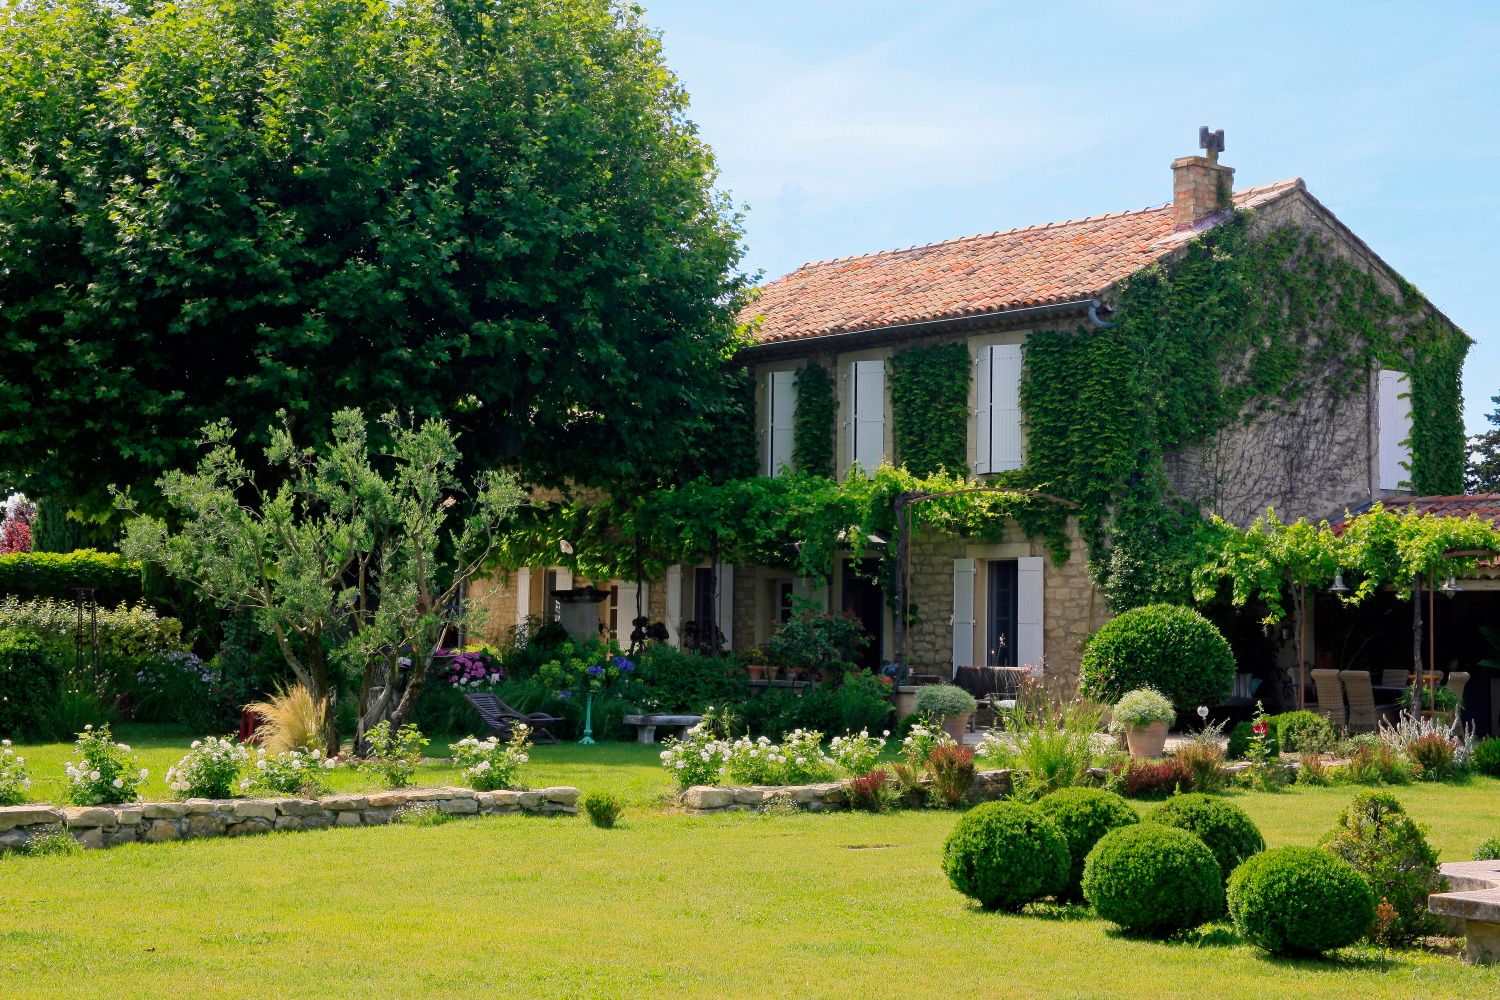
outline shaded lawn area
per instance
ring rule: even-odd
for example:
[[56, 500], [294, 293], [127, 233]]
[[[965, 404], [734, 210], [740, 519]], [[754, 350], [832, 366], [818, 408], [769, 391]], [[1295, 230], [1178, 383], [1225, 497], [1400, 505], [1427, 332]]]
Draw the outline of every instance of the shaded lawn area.
[[[955, 813], [686, 816], [651, 807], [667, 784], [649, 746], [539, 747], [525, 776], [532, 786], [555, 783], [616, 790], [632, 802], [620, 829], [597, 831], [580, 818], [494, 817], [430, 827], [398, 826], [116, 848], [72, 858], [12, 858], [0, 861], [0, 996], [19, 998], [72, 996], [85, 981], [91, 995], [158, 997], [166, 984], [183, 996], [467, 996], [507, 989], [522, 996], [984, 996], [1093, 998], [1472, 997], [1500, 995], [1500, 968], [1471, 968], [1448, 956], [1357, 948], [1330, 962], [1274, 961], [1243, 945], [1221, 924], [1170, 945], [1122, 937], [1081, 908], [1043, 907], [1033, 915], [986, 914], [973, 909], [946, 885], [938, 858]], [[1466, 858], [1480, 839], [1500, 832], [1500, 780], [1476, 779], [1461, 785], [1417, 785], [1395, 790], [1447, 860]], [[1252, 814], [1271, 844], [1314, 844], [1358, 788], [1338, 787], [1231, 795]]]
[[[1223, 925], [1170, 944], [1127, 939], [1081, 909], [1042, 908], [1039, 915], [986, 914], [972, 909], [948, 887], [938, 864], [941, 843], [955, 820], [952, 813], [687, 816], [636, 810], [615, 831], [601, 831], [576, 818], [494, 817], [433, 827], [385, 827], [117, 848], [73, 858], [16, 858], [0, 862], [0, 980], [7, 998], [71, 996], [83, 982], [92, 996], [158, 997], [166, 984], [180, 996], [466, 996], [506, 989], [523, 996], [982, 996], [1099, 998], [1472, 997], [1500, 995], [1500, 969], [1473, 969], [1450, 957], [1358, 949], [1331, 962], [1275, 961], [1239, 944]], [[1494, 815], [1500, 782], [1406, 791], [1412, 810], [1432, 823], [1434, 838], [1448, 857], [1461, 852]], [[1311, 789], [1283, 795], [1240, 795], [1275, 843], [1312, 841], [1350, 791]]]

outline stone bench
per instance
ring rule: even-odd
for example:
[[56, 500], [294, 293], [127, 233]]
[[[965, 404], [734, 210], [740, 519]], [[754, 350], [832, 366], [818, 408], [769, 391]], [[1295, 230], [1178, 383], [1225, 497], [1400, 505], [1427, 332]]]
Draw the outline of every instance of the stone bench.
[[1462, 930], [1466, 940], [1466, 957], [1469, 962], [1477, 964], [1500, 962], [1500, 861], [1447, 862], [1439, 867], [1450, 884], [1450, 891], [1429, 895], [1429, 910]]
[[677, 728], [679, 738], [684, 737], [688, 729], [702, 722], [702, 717], [697, 715], [639, 714], [623, 716], [624, 724], [635, 726], [637, 730], [637, 741], [641, 744], [652, 744], [656, 742], [656, 729], [661, 726]]

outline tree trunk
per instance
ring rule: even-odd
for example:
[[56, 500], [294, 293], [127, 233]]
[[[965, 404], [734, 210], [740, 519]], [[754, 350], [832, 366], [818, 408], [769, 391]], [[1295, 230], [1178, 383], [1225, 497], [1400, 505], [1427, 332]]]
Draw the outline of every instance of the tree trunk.
[[1421, 699], [1425, 693], [1422, 689], [1424, 666], [1422, 652], [1422, 643], [1423, 623], [1420, 578], [1413, 580], [1412, 596], [1413, 604], [1413, 660], [1417, 691], [1415, 695], [1416, 701], [1413, 706], [1413, 711], [1420, 711]]

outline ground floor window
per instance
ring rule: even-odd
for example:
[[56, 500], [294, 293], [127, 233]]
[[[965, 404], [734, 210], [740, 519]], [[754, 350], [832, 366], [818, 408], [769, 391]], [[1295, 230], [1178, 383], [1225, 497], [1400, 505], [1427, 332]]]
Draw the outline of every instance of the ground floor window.
[[993, 666], [1017, 666], [1019, 607], [1018, 564], [1016, 560], [992, 560], [987, 563], [986, 604], [986, 643], [985, 664]]

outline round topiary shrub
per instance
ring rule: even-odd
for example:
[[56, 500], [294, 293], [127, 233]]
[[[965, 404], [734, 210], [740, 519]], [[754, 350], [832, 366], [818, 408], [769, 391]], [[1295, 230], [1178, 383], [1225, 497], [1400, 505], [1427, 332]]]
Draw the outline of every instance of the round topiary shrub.
[[1062, 894], [1066, 899], [1082, 899], [1081, 885], [1086, 858], [1099, 839], [1112, 830], [1139, 822], [1139, 815], [1120, 795], [1097, 788], [1071, 787], [1054, 791], [1038, 800], [1033, 808], [1052, 821], [1067, 841], [1071, 864], [1067, 887]]
[[1193, 609], [1159, 603], [1128, 610], [1106, 623], [1087, 643], [1081, 666], [1083, 692], [1093, 699], [1113, 704], [1132, 689], [1151, 687], [1163, 693], [1174, 705], [1189, 709], [1195, 706], [1220, 704], [1232, 691], [1235, 664], [1230, 646], [1214, 624]]
[[1016, 910], [1029, 902], [1064, 891], [1068, 880], [1069, 858], [1067, 841], [1052, 821], [1030, 807], [1009, 801], [985, 803], [975, 807], [962, 817], [944, 844], [943, 868], [954, 888], [989, 910]]
[[1490, 776], [1500, 777], [1500, 738], [1491, 737], [1479, 741], [1474, 748], [1472, 756], [1472, 765], [1475, 770], [1482, 774]]
[[1117, 828], [1100, 839], [1087, 858], [1082, 882], [1083, 896], [1101, 916], [1131, 932], [1163, 937], [1198, 925], [1224, 912], [1224, 888], [1220, 869], [1211, 851], [1198, 837], [1184, 830], [1148, 822]]
[[1375, 919], [1376, 901], [1368, 883], [1352, 865], [1323, 850], [1291, 846], [1261, 852], [1234, 871], [1228, 887], [1228, 908], [1237, 931], [1253, 944], [1274, 954], [1317, 954], [1352, 944], [1367, 934]]
[[31, 632], [19, 629], [0, 629], [0, 718], [0, 738], [38, 738], [48, 733], [52, 710], [58, 699], [57, 676], [52, 657], [39, 637]]
[[1175, 796], [1150, 815], [1150, 821], [1185, 830], [1200, 838], [1214, 855], [1226, 883], [1234, 870], [1247, 859], [1265, 849], [1265, 842], [1260, 832], [1248, 815], [1236, 805], [1207, 795], [1194, 793]]

